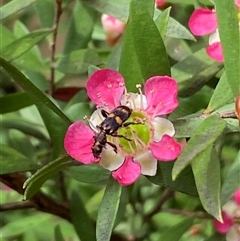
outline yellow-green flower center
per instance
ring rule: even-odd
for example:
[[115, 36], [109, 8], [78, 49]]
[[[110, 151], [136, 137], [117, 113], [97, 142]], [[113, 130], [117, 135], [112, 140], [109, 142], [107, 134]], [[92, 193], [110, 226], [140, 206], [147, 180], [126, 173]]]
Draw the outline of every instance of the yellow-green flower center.
[[128, 139], [126, 139], [122, 137], [117, 138], [117, 144], [124, 153], [131, 155], [142, 152], [142, 151], [146, 150], [147, 147], [152, 137], [152, 130], [150, 122], [145, 114], [141, 112], [134, 111], [126, 122], [126, 123], [131, 122], [135, 124], [131, 124], [126, 127], [123, 127], [118, 130], [118, 134], [124, 136]]

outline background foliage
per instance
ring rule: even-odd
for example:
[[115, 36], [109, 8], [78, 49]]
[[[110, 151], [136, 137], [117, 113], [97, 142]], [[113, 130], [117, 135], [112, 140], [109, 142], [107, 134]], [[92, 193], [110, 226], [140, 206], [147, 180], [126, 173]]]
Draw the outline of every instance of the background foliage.
[[[216, 233], [212, 224], [213, 218], [221, 220], [221, 208], [240, 186], [240, 130], [238, 121], [234, 113], [235, 99], [240, 94], [240, 47], [239, 32], [234, 14], [224, 14], [233, 9], [234, 1], [215, 0], [222, 46], [224, 51], [224, 64], [210, 59], [205, 52], [207, 38], [195, 38], [188, 30], [187, 21], [195, 8], [204, 6], [213, 9], [213, 3], [207, 0], [170, 0], [163, 10], [155, 9], [153, 1], [139, 0], [13, 0], [3, 2], [0, 15], [1, 25], [1, 56], [0, 60], [1, 70], [0, 108], [1, 120], [1, 212], [1, 240], [33, 241], [46, 240], [90, 240], [135, 240], [204, 241], [225, 240], [224, 236]], [[131, 187], [122, 187], [111, 178], [110, 172], [97, 165], [81, 165], [66, 155], [63, 146], [63, 140], [67, 127], [73, 122], [91, 114], [94, 109], [88, 98], [84, 87], [89, 74], [96, 69], [105, 67], [119, 70], [125, 78], [128, 89], [135, 91], [135, 85], [154, 75], [172, 75], [179, 84], [179, 106], [169, 117], [176, 129], [176, 138], [188, 141], [180, 156], [175, 162], [159, 163], [157, 176], [152, 177], [142, 177]], [[127, 22], [125, 33], [113, 48], [106, 43], [100, 20], [101, 13], [106, 13]], [[230, 22], [236, 28], [228, 28]]]

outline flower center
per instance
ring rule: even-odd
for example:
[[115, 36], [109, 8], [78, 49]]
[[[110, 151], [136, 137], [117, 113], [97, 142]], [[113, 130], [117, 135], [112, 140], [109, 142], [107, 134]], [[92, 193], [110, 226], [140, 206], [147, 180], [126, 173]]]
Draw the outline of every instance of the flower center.
[[144, 112], [140, 111], [133, 111], [131, 115], [127, 121], [124, 123], [133, 122], [133, 124], [129, 124], [128, 126], [120, 128], [118, 131], [118, 135], [122, 135], [126, 137], [128, 139], [122, 138], [124, 137], [119, 137], [115, 139], [115, 143], [119, 148], [122, 153], [129, 155], [133, 155], [136, 153], [140, 153], [146, 150], [152, 138], [153, 134], [153, 129], [151, 123], [148, 119]]

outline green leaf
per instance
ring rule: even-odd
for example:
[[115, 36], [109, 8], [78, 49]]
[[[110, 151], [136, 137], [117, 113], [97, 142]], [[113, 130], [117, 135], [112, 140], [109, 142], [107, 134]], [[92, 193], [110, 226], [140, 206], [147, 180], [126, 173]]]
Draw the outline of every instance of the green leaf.
[[156, 18], [155, 23], [157, 27], [162, 38], [164, 38], [165, 35], [167, 30], [167, 27], [169, 19], [171, 7], [170, 7], [166, 9]]
[[5, 37], [1, 39], [0, 50], [1, 52], [1, 49], [9, 44], [15, 40], [17, 38], [14, 35], [9, 29], [2, 25], [0, 25], [0, 32], [2, 36], [3, 36]]
[[71, 196], [70, 205], [71, 214], [72, 222], [78, 235], [80, 239], [81, 240], [85, 240], [92, 241], [96, 240], [95, 237], [95, 232], [94, 223], [90, 218], [87, 212], [84, 204], [78, 193], [79, 192], [73, 191]]
[[233, 99], [233, 95], [231, 89], [230, 91], [229, 84], [227, 78], [226, 72], [224, 72], [219, 81], [217, 85], [211, 98], [207, 108], [204, 112], [205, 113], [210, 113], [215, 110], [223, 106], [231, 100]]
[[1, 121], [1, 127], [4, 129], [15, 129], [20, 131], [23, 132], [23, 133], [37, 138], [37, 139], [47, 141], [47, 139], [45, 135], [40, 131], [38, 127], [36, 127], [34, 123], [28, 121], [23, 119], [23, 118], [9, 116], [3, 115]]
[[240, 170], [240, 151], [239, 151], [237, 156], [233, 163], [231, 165], [223, 182], [221, 193], [221, 204], [223, 205], [228, 201], [229, 201], [237, 189], [240, 188], [239, 176]]
[[12, 1], [6, 4], [0, 8], [0, 21], [1, 21], [11, 15], [27, 7], [33, 3], [37, 1], [38, 0], [12, 0]]
[[92, 112], [90, 108], [90, 104], [85, 102], [81, 102], [73, 105], [67, 108], [64, 112], [73, 122], [76, 121], [83, 120], [84, 116], [91, 116]]
[[163, 185], [170, 188], [183, 193], [193, 196], [198, 196], [198, 195], [194, 178], [191, 168], [192, 167], [188, 167], [183, 170], [176, 179], [176, 180], [173, 181], [171, 177], [172, 170], [174, 163], [175, 162], [159, 162], [159, 166], [160, 166], [164, 181], [164, 184], [160, 183], [157, 185]]
[[60, 225], [56, 225], [55, 230], [54, 228], [54, 233], [55, 241], [64, 241], [64, 239], [61, 229]]
[[97, 222], [96, 233], [97, 241], [109, 241], [111, 237], [112, 231], [116, 218], [119, 206], [121, 194], [122, 192], [122, 186], [115, 180], [111, 177], [108, 182], [105, 191], [103, 199], [98, 213]]
[[226, 70], [227, 80], [235, 98], [240, 92], [240, 41], [239, 22], [238, 15], [234, 1], [230, 1], [214, 0], [218, 21], [218, 25], [221, 42], [224, 58], [224, 66]]
[[192, 54], [192, 50], [191, 49], [188, 45], [186, 41], [182, 39], [173, 38], [171, 37], [165, 36], [164, 41], [168, 55], [172, 58], [178, 62], [180, 62], [184, 60], [184, 59], [188, 57]]
[[[27, 69], [32, 71], [41, 72], [48, 71], [48, 69], [46, 69], [46, 65], [44, 65], [42, 56], [39, 49], [37, 45], [36, 45], [19, 57], [13, 61], [14, 65], [19, 66], [20, 66], [21, 69]], [[14, 34], [17, 39], [19, 39], [23, 37], [28, 35], [30, 33], [28, 29], [21, 21], [17, 20], [14, 24]]]
[[30, 216], [26, 217], [26, 216], [19, 217], [13, 220], [2, 227], [1, 228], [1, 238], [5, 238], [4, 237], [12, 239], [11, 238], [18, 235], [25, 234], [29, 229], [33, 229], [36, 228], [37, 225], [42, 227], [47, 224], [51, 218], [52, 220], [52, 215], [44, 213], [35, 213]]
[[20, 131], [12, 129], [13, 130], [9, 130], [9, 142], [13, 148], [21, 153], [28, 158], [31, 162], [35, 162], [37, 159], [37, 155], [36, 150], [33, 145], [29, 138], [30, 137], [28, 137]]
[[210, 237], [206, 239], [203, 240], [205, 241], [226, 241], [226, 235], [218, 233], [216, 233], [214, 234]]
[[33, 102], [32, 100], [26, 92], [21, 92], [17, 93], [9, 94], [8, 95], [1, 97], [0, 98], [1, 105], [0, 106], [0, 114], [2, 114], [16, 111], [20, 109], [24, 108], [33, 104]]
[[4, 47], [1, 51], [1, 57], [5, 59], [6, 61], [10, 62], [16, 59], [22, 55], [34, 46], [52, 32], [52, 30], [46, 29], [42, 29], [31, 33], [15, 41]]
[[201, 50], [189, 56], [180, 62], [179, 62], [171, 67], [172, 77], [175, 78], [179, 85], [179, 97], [185, 97], [189, 96], [193, 94], [203, 87], [207, 81], [208, 81], [222, 68], [223, 64], [216, 62], [208, 57], [205, 49], [201, 49]]
[[94, 0], [88, 1], [90, 0], [79, 0], [82, 2], [86, 4], [95, 9], [101, 13], [105, 13], [111, 16], [113, 16], [123, 21], [127, 21], [129, 12], [129, 0], [117, 0], [119, 1], [111, 0]]
[[207, 212], [220, 221], [222, 220], [221, 214], [220, 193], [221, 180], [220, 171], [220, 161], [217, 154], [215, 148], [214, 150], [213, 145], [209, 145], [209, 146], [197, 155], [193, 159], [191, 163], [194, 176], [199, 196], [199, 197], [204, 208]]
[[61, 72], [67, 74], [82, 74], [87, 72], [88, 70], [89, 65], [100, 65], [102, 62], [96, 51], [91, 49], [81, 49], [83, 50], [78, 50], [74, 51], [67, 55], [61, 57], [58, 62], [56, 68]]
[[0, 64], [9, 74], [30, 96], [33, 100], [35, 104], [39, 103], [43, 104], [54, 112], [69, 125], [72, 123], [55, 104], [42, 92], [35, 86], [33, 85], [29, 79], [25, 76], [16, 68], [5, 60], [1, 58], [0, 59]]
[[[125, 79], [127, 87], [129, 91], [136, 91], [136, 84], [144, 83], [149, 77], [156, 75], [170, 75], [170, 71], [169, 62], [164, 44], [154, 22], [147, 9], [145, 1], [133, 0], [130, 4], [130, 16], [125, 30], [122, 49], [122, 53], [120, 61], [120, 65], [119, 70], [123, 75]], [[151, 41], [148, 40], [151, 38]]]
[[197, 40], [195, 38], [188, 29], [182, 25], [177, 21], [174, 19], [170, 17], [169, 20], [167, 27], [166, 34], [166, 36], [174, 38], [185, 39], [195, 41]]
[[194, 132], [197, 128], [203, 121], [203, 119], [198, 117], [194, 117], [190, 118], [182, 118], [178, 119], [175, 121], [173, 121], [174, 126], [175, 130], [175, 137], [178, 138], [190, 137], [192, 136]]
[[211, 115], [205, 119], [195, 131], [180, 155], [176, 161], [175, 161], [172, 173], [173, 180], [175, 180], [182, 170], [198, 155], [208, 147], [214, 143], [218, 137], [222, 134], [224, 129], [227, 123], [216, 115]]
[[60, 171], [73, 164], [74, 163], [71, 158], [67, 155], [64, 155], [44, 166], [40, 169], [38, 171], [25, 181], [23, 187], [25, 190], [23, 198], [25, 200], [29, 199], [40, 189], [44, 182]]
[[53, 26], [54, 20], [54, 1], [50, 0], [40, 0], [42, 1], [37, 1], [35, 4], [35, 9], [40, 20], [41, 24], [42, 27], [47, 28], [51, 28]]
[[165, 231], [161, 237], [161, 240], [177, 241], [180, 240], [180, 239], [184, 233], [188, 231], [188, 230], [192, 225], [193, 224], [193, 220], [191, 219], [187, 219], [173, 226]]
[[65, 171], [67, 175], [71, 176], [70, 177], [75, 179], [80, 182], [91, 184], [101, 184], [106, 183], [109, 178], [111, 174], [108, 170], [104, 168], [97, 164], [96, 165], [92, 164], [93, 165], [82, 165], [78, 166], [70, 167]]
[[1, 166], [0, 170], [0, 174], [4, 174], [18, 172], [22, 171], [36, 170], [38, 167], [38, 165], [32, 162], [25, 156], [16, 150], [8, 146], [4, 145], [1, 144], [0, 152]]
[[106, 66], [106, 68], [115, 69], [113, 70], [118, 70], [119, 68], [120, 59], [122, 51], [122, 42], [121, 40], [116, 43], [116, 44], [112, 49], [107, 59]]
[[95, 22], [96, 22], [97, 16], [96, 12], [88, 6], [82, 2], [80, 1], [76, 1], [76, 4], [73, 10], [73, 13], [71, 21], [67, 35], [63, 53], [68, 54], [73, 51], [86, 48], [88, 44], [91, 39], [92, 34]]

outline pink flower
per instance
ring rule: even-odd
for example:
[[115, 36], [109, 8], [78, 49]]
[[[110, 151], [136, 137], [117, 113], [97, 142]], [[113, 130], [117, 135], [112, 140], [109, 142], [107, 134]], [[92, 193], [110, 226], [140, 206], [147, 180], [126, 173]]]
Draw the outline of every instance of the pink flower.
[[101, 18], [103, 29], [106, 35], [106, 40], [110, 45], [114, 45], [122, 34], [123, 34], [125, 27], [126, 23], [114, 17], [104, 14], [103, 14]]
[[[209, 39], [209, 45], [206, 49], [207, 55], [217, 61], [222, 62], [224, 61], [223, 53], [219, 35], [217, 18], [215, 10], [211, 10], [203, 8], [195, 9], [191, 16], [188, 23], [190, 29], [193, 34], [197, 36], [202, 36], [210, 34]], [[238, 8], [240, 6], [240, 2], [239, 0], [235, 0], [235, 4]], [[240, 11], [239, 9], [238, 12]]]
[[166, 4], [167, 3], [163, 0], [155, 0], [155, 6], [159, 8], [164, 7]]
[[207, 54], [212, 58], [216, 60], [216, 61], [223, 62], [223, 55], [218, 30], [217, 16], [216, 15], [215, 10], [211, 10], [202, 8], [199, 8], [194, 11], [189, 20], [189, 27], [192, 33], [197, 36], [202, 36], [206, 35], [211, 34], [209, 38], [209, 45], [206, 49]]
[[[160, 116], [171, 113], [178, 105], [177, 94], [177, 84], [175, 80], [168, 76], [153, 76], [146, 81], [144, 88], [145, 96], [141, 90], [141, 85], [136, 85], [140, 93], [127, 93], [125, 88], [123, 76], [116, 71], [108, 69], [103, 69], [95, 72], [89, 79], [86, 86], [87, 92], [90, 98], [98, 107], [93, 113], [89, 121], [90, 127], [79, 121], [74, 123], [68, 128], [64, 141], [65, 148], [68, 154], [78, 161], [87, 164], [98, 162], [105, 168], [111, 171], [114, 178], [122, 185], [129, 185], [136, 181], [140, 174], [152, 176], [156, 175], [157, 165], [157, 160], [166, 161], [171, 161], [177, 158], [181, 150], [180, 144], [176, 142], [173, 136], [175, 132], [173, 125], [170, 121]], [[105, 119], [101, 114], [102, 109], [109, 112], [120, 105], [124, 105], [132, 108], [132, 114], [126, 122], [137, 122], [138, 124], [132, 124], [126, 127], [119, 128], [118, 135], [125, 135], [130, 141], [120, 137], [107, 136], [107, 141], [113, 144], [117, 147], [117, 154], [111, 145], [107, 144], [102, 150], [100, 159], [94, 158], [91, 148], [94, 143], [94, 135], [99, 132], [97, 126]]]
[[226, 240], [229, 241], [240, 241], [240, 188], [239, 188], [234, 195], [232, 199], [223, 206], [223, 209], [222, 213], [223, 221], [222, 223], [217, 220], [214, 221], [214, 225], [216, 230], [220, 233], [226, 234]]

